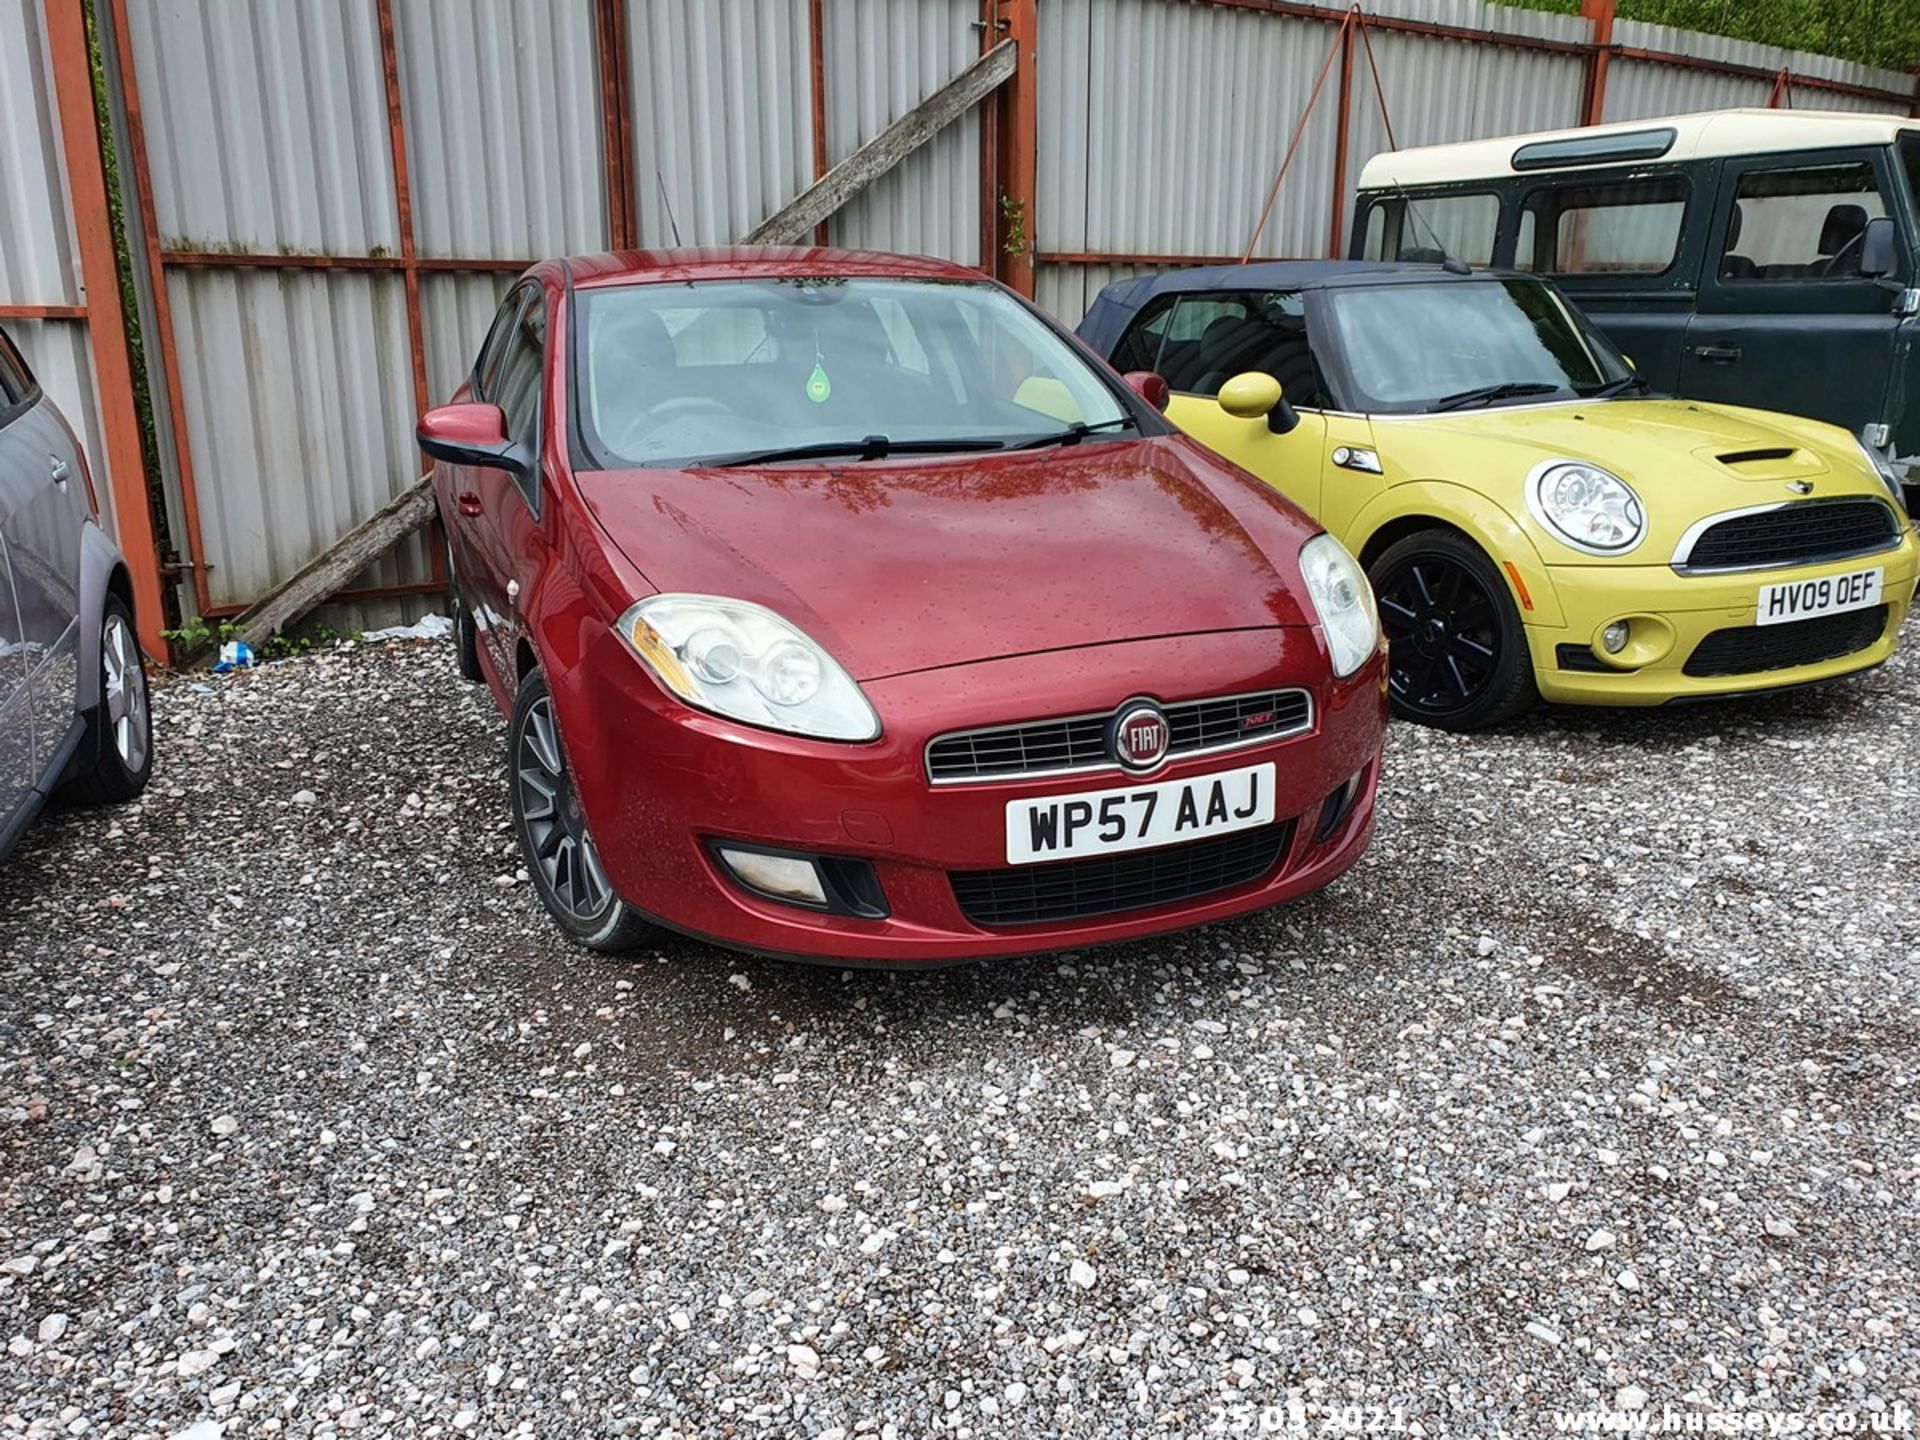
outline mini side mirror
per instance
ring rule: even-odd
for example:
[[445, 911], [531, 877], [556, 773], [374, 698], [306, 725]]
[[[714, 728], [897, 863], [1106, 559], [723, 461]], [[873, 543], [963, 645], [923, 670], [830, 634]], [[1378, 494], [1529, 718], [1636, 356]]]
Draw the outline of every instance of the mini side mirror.
[[1217, 399], [1223, 410], [1239, 418], [1254, 419], [1265, 417], [1270, 431], [1276, 434], [1290, 433], [1299, 423], [1297, 414], [1286, 400], [1280, 383], [1273, 377], [1262, 372], [1250, 371], [1232, 377], [1220, 389]]
[[451, 464], [501, 469], [524, 475], [531, 470], [532, 458], [524, 447], [507, 436], [503, 411], [496, 405], [484, 403], [458, 403], [435, 408], [423, 416], [416, 431], [419, 448], [431, 458]]
[[1164, 413], [1170, 404], [1171, 392], [1167, 382], [1159, 374], [1149, 371], [1130, 371], [1122, 377], [1125, 384], [1143, 400], [1157, 411]]
[[1897, 231], [1892, 217], [1880, 216], [1869, 220], [1861, 238], [1860, 273], [1863, 277], [1878, 278], [1892, 275], [1897, 267], [1896, 243]]

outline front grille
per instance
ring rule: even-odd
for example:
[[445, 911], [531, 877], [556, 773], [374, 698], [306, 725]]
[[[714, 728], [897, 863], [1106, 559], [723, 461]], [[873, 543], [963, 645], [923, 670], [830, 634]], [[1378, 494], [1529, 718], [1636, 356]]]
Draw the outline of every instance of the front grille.
[[1867, 609], [1777, 625], [1728, 628], [1712, 632], [1697, 645], [1684, 666], [1684, 674], [1697, 677], [1739, 675], [1803, 666], [1841, 657], [1869, 647], [1882, 636], [1890, 612], [1885, 604]]
[[[1107, 728], [1112, 712], [986, 728], [936, 737], [926, 749], [928, 777], [937, 782], [1002, 778], [1032, 773], [1104, 768], [1115, 764], [1107, 744]], [[1170, 725], [1169, 757], [1300, 733], [1312, 725], [1312, 699], [1309, 691], [1292, 689], [1173, 703], [1163, 707]]]
[[1688, 571], [1767, 567], [1842, 558], [1887, 547], [1896, 541], [1900, 530], [1891, 509], [1877, 500], [1797, 503], [1720, 520], [1701, 533], [1678, 566]]
[[972, 924], [989, 928], [1102, 916], [1200, 897], [1251, 883], [1272, 871], [1285, 853], [1294, 827], [1290, 821], [1181, 845], [1121, 855], [992, 870], [952, 873], [950, 879], [961, 911]]

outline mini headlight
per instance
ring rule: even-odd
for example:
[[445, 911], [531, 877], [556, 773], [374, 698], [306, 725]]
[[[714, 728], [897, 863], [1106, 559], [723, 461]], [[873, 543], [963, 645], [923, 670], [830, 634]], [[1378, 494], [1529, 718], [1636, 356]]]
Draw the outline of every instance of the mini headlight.
[[1886, 486], [1899, 513], [1905, 513], [1905, 499], [1900, 479], [1884, 456], [1856, 436], [1856, 442], [1867, 462]]
[[1638, 497], [1622, 479], [1598, 467], [1577, 461], [1558, 461], [1539, 467], [1530, 478], [1526, 497], [1535, 516], [1566, 544], [1585, 553], [1610, 556], [1627, 553], [1637, 546], [1646, 533], [1646, 515]]
[[1358, 670], [1378, 646], [1380, 630], [1373, 593], [1369, 581], [1358, 563], [1338, 540], [1325, 532], [1308, 541], [1300, 553], [1300, 566], [1309, 596], [1321, 622], [1335, 674], [1343, 679]]
[[879, 719], [854, 680], [815, 642], [774, 612], [749, 602], [705, 595], [662, 593], [635, 604], [617, 623], [622, 636], [668, 690], [693, 706], [764, 728], [826, 739], [866, 742], [880, 735]]

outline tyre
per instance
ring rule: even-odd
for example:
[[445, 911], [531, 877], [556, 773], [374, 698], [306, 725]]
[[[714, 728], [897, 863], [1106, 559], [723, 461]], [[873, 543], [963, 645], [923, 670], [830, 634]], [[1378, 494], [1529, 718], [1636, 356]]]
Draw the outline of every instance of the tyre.
[[63, 797], [80, 804], [120, 803], [134, 798], [143, 792], [150, 777], [153, 755], [150, 697], [145, 669], [130, 610], [118, 596], [109, 591], [103, 604], [100, 643], [100, 700], [87, 716], [87, 732], [81, 754], [91, 757], [90, 767], [72, 778], [64, 788]]
[[560, 735], [552, 698], [543, 674], [536, 668], [521, 681], [510, 721], [508, 774], [512, 820], [531, 880], [548, 912], [563, 930], [588, 948], [608, 952], [626, 951], [647, 940], [653, 929], [616, 894], [606, 876], [585, 821]]
[[444, 552], [444, 569], [447, 581], [449, 613], [453, 622], [458, 674], [470, 683], [481, 683], [484, 679], [478, 656], [476, 626], [471, 612], [461, 598], [446, 521], [443, 516], [440, 521]]
[[1464, 732], [1497, 725], [1527, 710], [1538, 698], [1524, 628], [1507, 586], [1490, 559], [1475, 543], [1455, 531], [1436, 528], [1404, 538], [1385, 550], [1369, 569], [1389, 647], [1390, 692], [1394, 714], [1414, 722]]

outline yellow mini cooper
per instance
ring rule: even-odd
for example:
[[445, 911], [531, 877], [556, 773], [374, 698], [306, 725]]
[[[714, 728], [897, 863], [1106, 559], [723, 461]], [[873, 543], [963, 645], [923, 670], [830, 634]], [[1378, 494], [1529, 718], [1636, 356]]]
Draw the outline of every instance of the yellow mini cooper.
[[1810, 419], [1649, 395], [1630, 364], [1550, 283], [1527, 275], [1443, 265], [1278, 262], [1188, 270], [1117, 283], [1100, 294], [1079, 332], [1184, 429], [1297, 502], [1357, 554], [1372, 580], [1391, 647], [1390, 684], [1397, 713], [1451, 730], [1496, 725], [1535, 702], [1644, 706], [1802, 685], [1867, 670], [1890, 656], [1916, 587], [1916, 540], [1890, 467], [1845, 430]]

